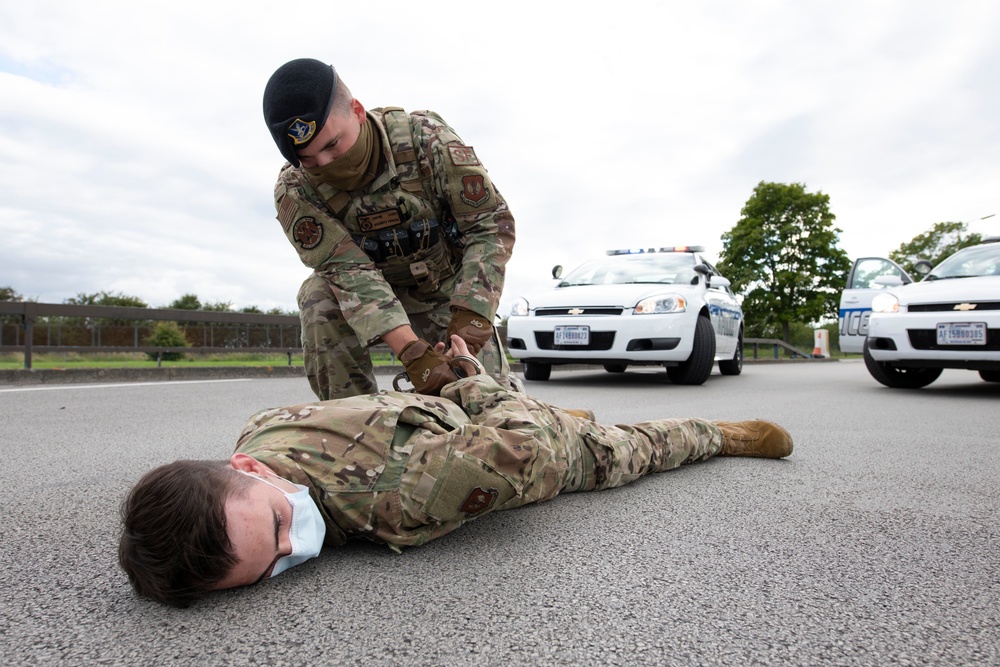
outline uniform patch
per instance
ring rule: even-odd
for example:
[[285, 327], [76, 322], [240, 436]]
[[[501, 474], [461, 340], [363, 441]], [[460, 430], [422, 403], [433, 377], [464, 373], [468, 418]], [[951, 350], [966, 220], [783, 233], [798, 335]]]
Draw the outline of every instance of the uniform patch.
[[293, 230], [293, 238], [302, 248], [307, 250], [317, 247], [323, 238], [323, 228], [311, 217], [303, 217], [296, 221]]
[[470, 206], [477, 207], [481, 205], [489, 199], [489, 190], [487, 189], [483, 175], [466, 175], [462, 179], [463, 190], [460, 196], [463, 201]]
[[288, 131], [288, 136], [292, 138], [294, 144], [299, 145], [308, 142], [314, 135], [316, 128], [316, 121], [310, 121], [308, 122], [298, 118], [290, 124]]
[[363, 232], [373, 231], [401, 224], [402, 220], [399, 210], [395, 208], [357, 216], [358, 223], [360, 228]]
[[281, 199], [277, 213], [277, 217], [283, 228], [287, 230], [291, 225], [298, 210], [298, 206], [292, 197], [285, 194]]
[[492, 507], [499, 494], [497, 489], [492, 488], [488, 490], [476, 486], [463, 503], [461, 507], [461, 511], [469, 516], [473, 516], [482, 512]]
[[468, 146], [457, 144], [448, 145], [449, 156], [454, 166], [482, 166], [472, 146]]

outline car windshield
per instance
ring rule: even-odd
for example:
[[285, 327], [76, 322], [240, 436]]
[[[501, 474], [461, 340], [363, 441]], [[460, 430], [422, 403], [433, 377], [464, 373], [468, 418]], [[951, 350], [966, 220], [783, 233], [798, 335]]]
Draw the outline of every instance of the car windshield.
[[984, 245], [971, 247], [960, 250], [942, 262], [927, 275], [924, 280], [930, 281], [932, 280], [1000, 275], [1000, 243], [992, 243]]
[[568, 274], [558, 286], [561, 287], [587, 285], [632, 284], [641, 283], [670, 284], [697, 284], [697, 275], [694, 269], [694, 257], [689, 253], [659, 253], [646, 255], [625, 255], [611, 256], [585, 263]]

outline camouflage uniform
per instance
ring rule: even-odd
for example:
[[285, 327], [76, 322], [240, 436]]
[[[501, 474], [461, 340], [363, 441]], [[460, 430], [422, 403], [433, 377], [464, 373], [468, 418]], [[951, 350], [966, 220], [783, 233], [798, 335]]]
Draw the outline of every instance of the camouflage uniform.
[[596, 490], [625, 485], [644, 475], [670, 469], [721, 453], [724, 435], [714, 423], [696, 419], [664, 419], [632, 425], [608, 426], [574, 416], [521, 393], [505, 389], [487, 375], [478, 375], [446, 385], [441, 398], [394, 392], [267, 410], [252, 417], [240, 437], [236, 449], [266, 464], [282, 477], [309, 487], [327, 523], [326, 545], [343, 545], [347, 539], [361, 537], [388, 544], [392, 549], [422, 544], [490, 512], [548, 500], [563, 492]]
[[[476, 155], [437, 114], [427, 111], [407, 113], [397, 108], [372, 109], [368, 115], [381, 142], [382, 160], [379, 173], [368, 186], [353, 192], [338, 191], [325, 183], [313, 184], [304, 171], [286, 163], [274, 188], [277, 217], [304, 264], [315, 270], [298, 292], [307, 377], [320, 400], [372, 393], [377, 390], [367, 347], [394, 328], [411, 323], [417, 335], [431, 342], [444, 341], [453, 306], [474, 312], [492, 324], [503, 288], [505, 266], [514, 245], [514, 219]], [[496, 336], [478, 355], [488, 373], [504, 382], [510, 372]]]

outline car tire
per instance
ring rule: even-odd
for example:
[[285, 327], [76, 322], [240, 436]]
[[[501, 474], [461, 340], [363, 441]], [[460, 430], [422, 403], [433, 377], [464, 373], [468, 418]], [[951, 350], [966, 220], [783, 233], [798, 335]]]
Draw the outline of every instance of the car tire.
[[1000, 371], [992, 371], [984, 370], [979, 372], [980, 377], [985, 381], [990, 382], [1000, 382]]
[[531, 362], [524, 362], [524, 376], [526, 380], [533, 381], [545, 381], [549, 380], [551, 372], [551, 364]]
[[676, 366], [667, 368], [667, 375], [674, 384], [685, 385], [701, 385], [707, 380], [713, 367], [716, 347], [714, 330], [708, 318], [704, 317], [698, 317], [694, 334], [694, 340], [691, 354], [687, 360]]
[[934, 368], [896, 368], [885, 362], [879, 362], [872, 357], [869, 348], [869, 343], [866, 339], [863, 351], [865, 364], [872, 377], [880, 383], [891, 388], [915, 389], [924, 387], [935, 381], [942, 373], [942, 369]]
[[604, 364], [604, 368], [607, 372], [612, 373], [624, 373], [627, 368], [627, 364]]
[[736, 349], [734, 356], [731, 360], [721, 360], [718, 364], [721, 375], [733, 376], [740, 375], [742, 370], [744, 357], [743, 342], [743, 336], [741, 330], [737, 343]]

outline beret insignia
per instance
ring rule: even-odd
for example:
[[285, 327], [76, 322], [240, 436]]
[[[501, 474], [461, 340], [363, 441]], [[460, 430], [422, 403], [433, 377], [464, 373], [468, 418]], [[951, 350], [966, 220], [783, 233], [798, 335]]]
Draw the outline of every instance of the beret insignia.
[[316, 121], [311, 121], [307, 122], [297, 117], [289, 126], [288, 131], [288, 136], [292, 138], [294, 144], [298, 145], [306, 143], [313, 137], [316, 129]]

